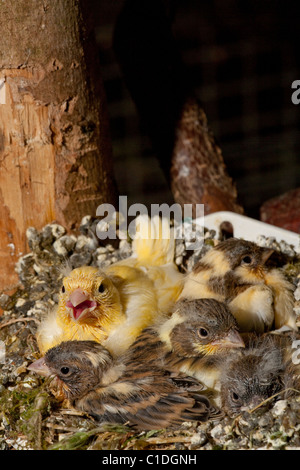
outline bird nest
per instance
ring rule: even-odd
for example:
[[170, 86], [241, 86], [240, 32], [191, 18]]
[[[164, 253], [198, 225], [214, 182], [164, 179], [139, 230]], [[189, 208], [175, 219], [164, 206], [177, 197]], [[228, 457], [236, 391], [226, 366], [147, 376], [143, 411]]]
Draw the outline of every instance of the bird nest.
[[[128, 425], [100, 425], [87, 416], [72, 409], [63, 408], [50, 391], [46, 380], [35, 375], [26, 369], [39, 355], [35, 334], [39, 323], [44, 314], [56, 305], [66, 263], [73, 268], [84, 265], [94, 265], [102, 268], [131, 255], [131, 240], [116, 240], [115, 246], [110, 244], [102, 245], [96, 235], [96, 220], [88, 216], [81, 221], [79, 236], [69, 235], [63, 227], [57, 224], [49, 224], [39, 231], [31, 228], [26, 231], [30, 252], [18, 260], [16, 267], [21, 283], [13, 295], [0, 294], [0, 306], [4, 312], [0, 319], [0, 338], [3, 356], [0, 352], [0, 449], [48, 449], [155, 450], [178, 450], [247, 449], [291, 449], [300, 448], [300, 395], [279, 399], [268, 407], [259, 406], [251, 413], [241, 415], [234, 419], [224, 416], [204, 423], [186, 422], [175, 430], [166, 429], [148, 432], [136, 432]], [[275, 261], [295, 286], [295, 311], [300, 319], [300, 259], [289, 245], [266, 238], [262, 235], [259, 244], [274, 248], [276, 252]], [[175, 262], [182, 272], [190, 271], [194, 264], [213, 246], [218, 242], [215, 231], [206, 230], [199, 248], [195, 251], [188, 249], [189, 239], [176, 239]]]

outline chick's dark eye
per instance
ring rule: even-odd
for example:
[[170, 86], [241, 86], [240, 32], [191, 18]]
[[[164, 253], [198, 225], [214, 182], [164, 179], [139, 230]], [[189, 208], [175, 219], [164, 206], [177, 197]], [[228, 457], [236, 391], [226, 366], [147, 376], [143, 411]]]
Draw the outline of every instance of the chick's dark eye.
[[65, 366], [62, 366], [60, 370], [63, 375], [64, 375], [68, 374], [70, 370], [69, 367]]
[[239, 397], [237, 393], [233, 392], [232, 392], [231, 396], [233, 400], [234, 401], [238, 401], [239, 399]]
[[252, 260], [253, 259], [249, 256], [246, 256], [242, 258], [243, 265], [244, 264], [251, 264]]
[[103, 283], [101, 283], [98, 288], [98, 292], [101, 293], [103, 293], [105, 291], [105, 287]]
[[202, 327], [200, 329], [199, 327], [198, 333], [201, 338], [206, 338], [208, 336], [208, 332], [207, 329], [206, 329]]
[[62, 293], [65, 293], [65, 287], [63, 285], [61, 289]]

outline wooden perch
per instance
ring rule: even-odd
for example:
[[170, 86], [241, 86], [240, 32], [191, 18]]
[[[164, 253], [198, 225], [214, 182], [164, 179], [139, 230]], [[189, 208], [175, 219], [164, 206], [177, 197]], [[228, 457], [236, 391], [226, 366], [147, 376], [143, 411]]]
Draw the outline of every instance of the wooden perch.
[[225, 210], [242, 213], [244, 209], [237, 203], [237, 192], [232, 180], [228, 174], [226, 168], [221, 151], [214, 139], [213, 135], [209, 129], [206, 116], [196, 99], [189, 98], [183, 107], [181, 116], [176, 128], [175, 139], [171, 168], [171, 187], [175, 201], [182, 205], [186, 203], [195, 204], [204, 204], [204, 209], [206, 214]]
[[85, 13], [90, 7], [89, 3], [76, 0], [54, 0], [37, 2], [33, 0], [11, 0], [0, 5], [1, 38], [0, 44], [0, 150], [0, 290], [5, 289], [16, 282], [17, 277], [14, 271], [14, 265], [19, 256], [27, 251], [25, 232], [30, 225], [38, 229], [53, 221], [60, 223], [69, 230], [76, 229], [82, 217], [88, 214], [95, 215], [97, 206], [104, 202], [115, 202], [116, 191], [112, 171], [111, 145], [105, 99], [97, 58], [97, 52], [92, 33], [92, 25]]

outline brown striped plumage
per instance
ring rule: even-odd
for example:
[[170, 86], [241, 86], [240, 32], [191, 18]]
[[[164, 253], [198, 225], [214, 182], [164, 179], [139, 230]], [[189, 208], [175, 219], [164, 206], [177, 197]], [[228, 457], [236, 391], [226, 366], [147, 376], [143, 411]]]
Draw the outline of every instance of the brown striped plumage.
[[181, 297], [190, 299], [199, 298], [213, 298], [226, 303], [237, 320], [241, 331], [254, 331], [262, 333], [271, 329], [286, 326], [296, 330], [295, 314], [293, 310], [294, 299], [293, 294], [294, 287], [285, 277], [281, 270], [268, 265], [267, 262], [273, 252], [271, 249], [260, 247], [252, 242], [244, 240], [231, 238], [218, 244], [206, 253], [195, 267], [192, 272], [187, 275]]
[[43, 358], [30, 365], [31, 370], [50, 375], [55, 375], [63, 385], [63, 390], [71, 405], [77, 409], [85, 412], [100, 422], [128, 423], [139, 430], [146, 430], [177, 426], [188, 420], [204, 421], [217, 414], [218, 410], [211, 406], [209, 400], [198, 392], [195, 387], [189, 388], [190, 379], [185, 383], [184, 377], [180, 376], [172, 378], [165, 374], [164, 370], [152, 366], [147, 363], [136, 360], [130, 351], [117, 359], [113, 359], [109, 352], [98, 343], [90, 341], [72, 341], [63, 343], [49, 350]]
[[196, 378], [207, 387], [215, 388], [219, 373], [219, 362], [234, 348], [243, 347], [244, 344], [238, 332], [237, 322], [225, 304], [213, 299], [199, 299], [191, 300], [183, 299], [175, 304], [174, 311], [171, 317], [163, 322], [158, 326], [145, 329], [130, 348], [134, 357], [153, 365], [161, 367], [171, 372], [182, 373]]

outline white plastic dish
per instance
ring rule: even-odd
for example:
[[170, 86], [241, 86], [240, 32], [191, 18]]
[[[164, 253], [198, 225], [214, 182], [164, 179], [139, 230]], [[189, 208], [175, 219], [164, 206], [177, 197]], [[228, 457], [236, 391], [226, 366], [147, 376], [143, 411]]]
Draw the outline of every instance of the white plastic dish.
[[220, 234], [221, 226], [224, 222], [229, 222], [233, 228], [233, 237], [242, 238], [250, 241], [257, 242], [259, 236], [274, 237], [278, 243], [279, 242], [283, 241], [292, 246], [297, 254], [300, 254], [300, 235], [294, 232], [286, 230], [264, 222], [242, 215], [228, 211], [222, 211], [209, 214], [204, 216], [204, 225], [206, 228], [216, 230], [217, 234]]

